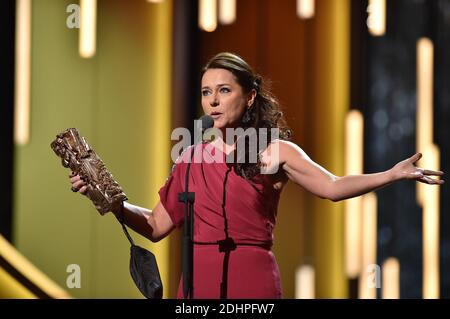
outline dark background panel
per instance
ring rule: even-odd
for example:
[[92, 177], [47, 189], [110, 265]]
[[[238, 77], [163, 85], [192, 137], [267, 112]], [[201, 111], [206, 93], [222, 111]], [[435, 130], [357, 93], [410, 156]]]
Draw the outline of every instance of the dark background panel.
[[13, 121], [14, 99], [14, 57], [15, 35], [15, 1], [12, 0], [0, 1], [0, 43], [2, 43], [0, 66], [0, 106], [1, 110], [0, 123], [0, 148], [1, 152], [0, 159], [0, 180], [2, 184], [0, 195], [0, 232], [6, 239], [11, 240], [12, 232], [12, 201], [13, 179]]

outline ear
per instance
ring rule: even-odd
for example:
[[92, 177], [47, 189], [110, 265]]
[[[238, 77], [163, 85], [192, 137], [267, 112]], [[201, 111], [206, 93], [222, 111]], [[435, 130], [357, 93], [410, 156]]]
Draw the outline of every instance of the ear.
[[257, 93], [255, 89], [252, 89], [248, 95], [247, 98], [247, 107], [250, 108], [254, 103]]

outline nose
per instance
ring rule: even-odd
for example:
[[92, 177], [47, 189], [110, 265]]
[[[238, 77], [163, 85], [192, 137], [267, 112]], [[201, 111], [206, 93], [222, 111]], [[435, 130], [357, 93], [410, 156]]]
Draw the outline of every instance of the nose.
[[219, 101], [216, 94], [215, 94], [213, 95], [212, 96], [210, 101], [210, 105], [213, 107], [215, 107], [219, 105]]

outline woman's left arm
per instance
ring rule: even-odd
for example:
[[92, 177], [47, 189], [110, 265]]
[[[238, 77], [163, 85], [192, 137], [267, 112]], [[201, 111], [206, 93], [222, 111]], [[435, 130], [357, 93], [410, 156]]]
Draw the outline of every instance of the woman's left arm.
[[300, 147], [293, 143], [285, 141], [279, 141], [279, 162], [287, 176], [291, 180], [317, 196], [335, 201], [339, 201], [364, 194], [380, 188], [400, 180], [415, 180], [423, 183], [435, 185], [440, 185], [445, 182], [441, 179], [434, 179], [429, 176], [442, 176], [444, 172], [424, 169], [415, 166], [414, 164], [420, 159], [422, 155], [418, 153], [407, 159], [398, 163], [393, 167], [386, 171], [378, 173], [358, 175], [351, 175], [340, 177], [334, 175], [310, 159], [309, 157]]

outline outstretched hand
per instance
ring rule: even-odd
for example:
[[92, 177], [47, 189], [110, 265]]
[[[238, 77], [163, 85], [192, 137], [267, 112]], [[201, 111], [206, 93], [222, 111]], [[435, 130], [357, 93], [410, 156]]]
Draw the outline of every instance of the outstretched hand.
[[[401, 179], [415, 180], [424, 183], [432, 185], [442, 185], [445, 181], [439, 178], [445, 174], [441, 171], [436, 171], [420, 168], [414, 165], [422, 156], [421, 152], [416, 154], [407, 159], [400, 162], [395, 165], [392, 169], [393, 174], [396, 178]], [[433, 178], [430, 176], [438, 176], [438, 178]]]

